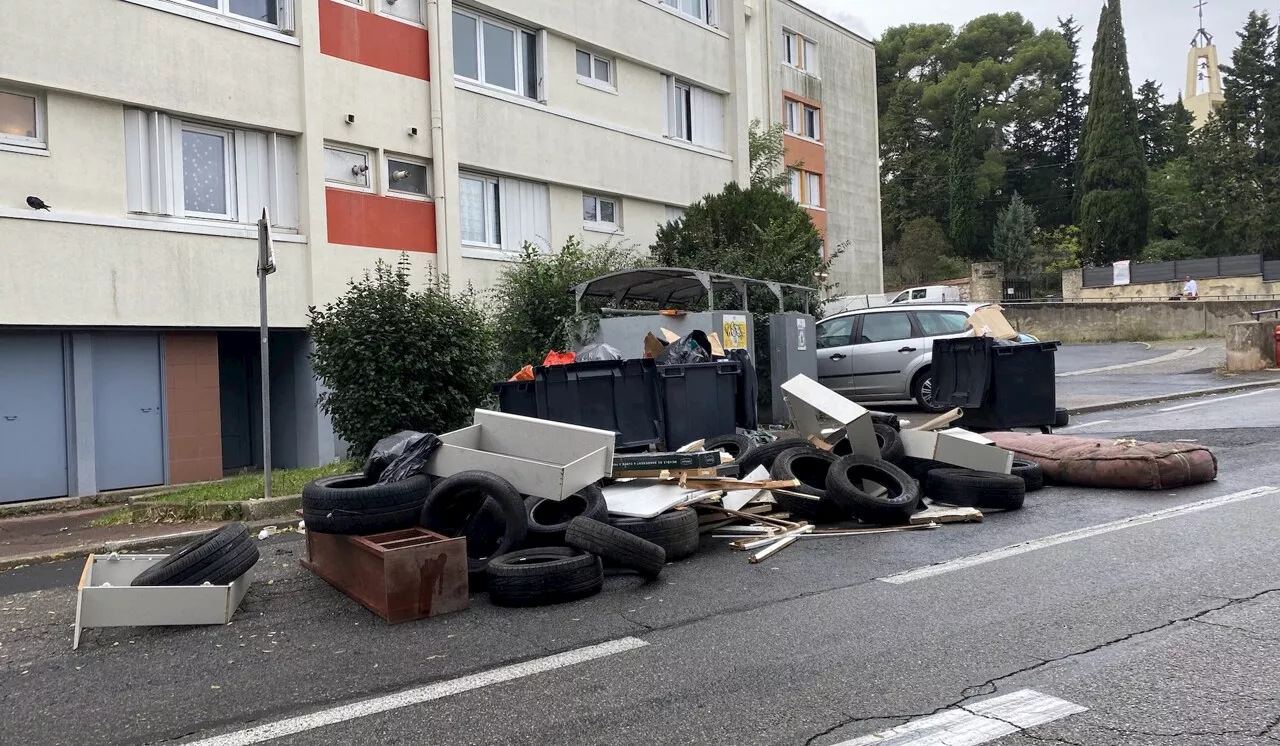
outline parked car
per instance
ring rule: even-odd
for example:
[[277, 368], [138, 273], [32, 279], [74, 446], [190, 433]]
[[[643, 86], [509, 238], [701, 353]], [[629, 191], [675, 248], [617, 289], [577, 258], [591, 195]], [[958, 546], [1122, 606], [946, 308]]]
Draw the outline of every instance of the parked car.
[[919, 287], [906, 289], [892, 296], [886, 294], [887, 304], [918, 303], [959, 303], [961, 299], [959, 287], [936, 285], [932, 286]]
[[864, 402], [896, 401], [913, 399], [923, 408], [932, 412], [946, 411], [950, 405], [936, 403], [933, 398], [933, 382], [930, 374], [933, 343], [934, 339], [965, 336], [964, 325], [973, 312], [987, 304], [959, 303], [950, 304], [928, 303], [924, 304], [901, 304], [850, 311], [825, 318], [817, 324], [818, 375], [821, 383], [855, 401]]

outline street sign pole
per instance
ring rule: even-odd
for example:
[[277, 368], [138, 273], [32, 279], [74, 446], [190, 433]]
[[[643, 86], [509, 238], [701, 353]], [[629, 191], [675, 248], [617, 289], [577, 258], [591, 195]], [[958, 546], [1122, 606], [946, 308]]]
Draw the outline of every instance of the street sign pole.
[[261, 395], [262, 419], [262, 438], [264, 481], [264, 497], [268, 498], [272, 496], [271, 479], [272, 475], [270, 409], [269, 362], [269, 328], [267, 302], [267, 276], [275, 271], [274, 254], [270, 233], [270, 222], [267, 210], [264, 206], [261, 218], [258, 222], [258, 261], [257, 272], [259, 283], [260, 321]]

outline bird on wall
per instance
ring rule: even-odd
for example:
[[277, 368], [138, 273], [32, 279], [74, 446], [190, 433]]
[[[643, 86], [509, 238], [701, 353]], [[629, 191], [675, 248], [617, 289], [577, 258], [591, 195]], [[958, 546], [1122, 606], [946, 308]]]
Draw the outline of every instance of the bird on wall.
[[51, 206], [47, 205], [41, 198], [34, 196], [28, 196], [25, 203], [31, 208], [35, 210], [44, 210], [48, 211], [51, 210]]

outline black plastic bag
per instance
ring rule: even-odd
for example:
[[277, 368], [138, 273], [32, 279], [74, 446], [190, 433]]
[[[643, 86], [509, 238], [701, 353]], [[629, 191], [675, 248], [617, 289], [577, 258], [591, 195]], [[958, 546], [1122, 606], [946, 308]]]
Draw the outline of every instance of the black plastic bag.
[[740, 365], [738, 393], [738, 398], [736, 404], [735, 420], [738, 427], [752, 431], [758, 427], [758, 410], [757, 406], [758, 386], [757, 372], [749, 351], [745, 349], [733, 349], [726, 352], [728, 359], [737, 361]]
[[709, 342], [705, 347], [702, 341], [707, 338], [702, 331], [695, 331], [667, 345], [663, 351], [656, 359], [658, 365], [703, 363], [711, 361]]
[[[383, 479], [383, 475], [395, 464], [408, 453], [421, 460], [423, 467], [427, 457], [440, 445], [437, 439], [434, 445], [429, 445], [425, 454], [418, 455], [418, 449], [414, 448], [415, 444], [420, 444], [429, 434], [406, 430], [384, 438], [378, 441], [364, 466], [364, 474], [371, 481], [382, 483], [400, 480], [421, 472], [420, 468], [416, 471], [405, 473], [390, 479]], [[405, 466], [401, 463], [400, 470], [404, 470]], [[434, 435], [428, 436], [434, 440]]]
[[433, 434], [415, 433], [409, 439], [405, 441], [400, 455], [389, 464], [377, 479], [378, 484], [386, 484], [403, 480], [424, 473], [428, 459], [441, 445], [439, 438]]
[[576, 355], [575, 362], [608, 361], [615, 361], [624, 359], [622, 353], [616, 348], [605, 343], [594, 343], [584, 346]]

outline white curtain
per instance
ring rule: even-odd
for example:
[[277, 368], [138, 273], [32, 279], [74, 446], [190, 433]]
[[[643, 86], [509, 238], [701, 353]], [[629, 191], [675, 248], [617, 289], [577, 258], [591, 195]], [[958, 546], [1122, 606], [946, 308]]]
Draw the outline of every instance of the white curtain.
[[724, 151], [724, 126], [723, 95], [698, 88], [692, 88], [692, 139], [695, 144], [718, 151]]
[[478, 243], [487, 243], [486, 230], [486, 217], [485, 198], [486, 182], [482, 179], [467, 177], [459, 177], [459, 205], [462, 240], [467, 242]]
[[503, 227], [503, 250], [511, 252], [519, 252], [526, 241], [533, 244], [543, 251], [550, 249], [549, 190], [546, 184], [510, 179], [502, 179], [503, 210], [506, 221]]

